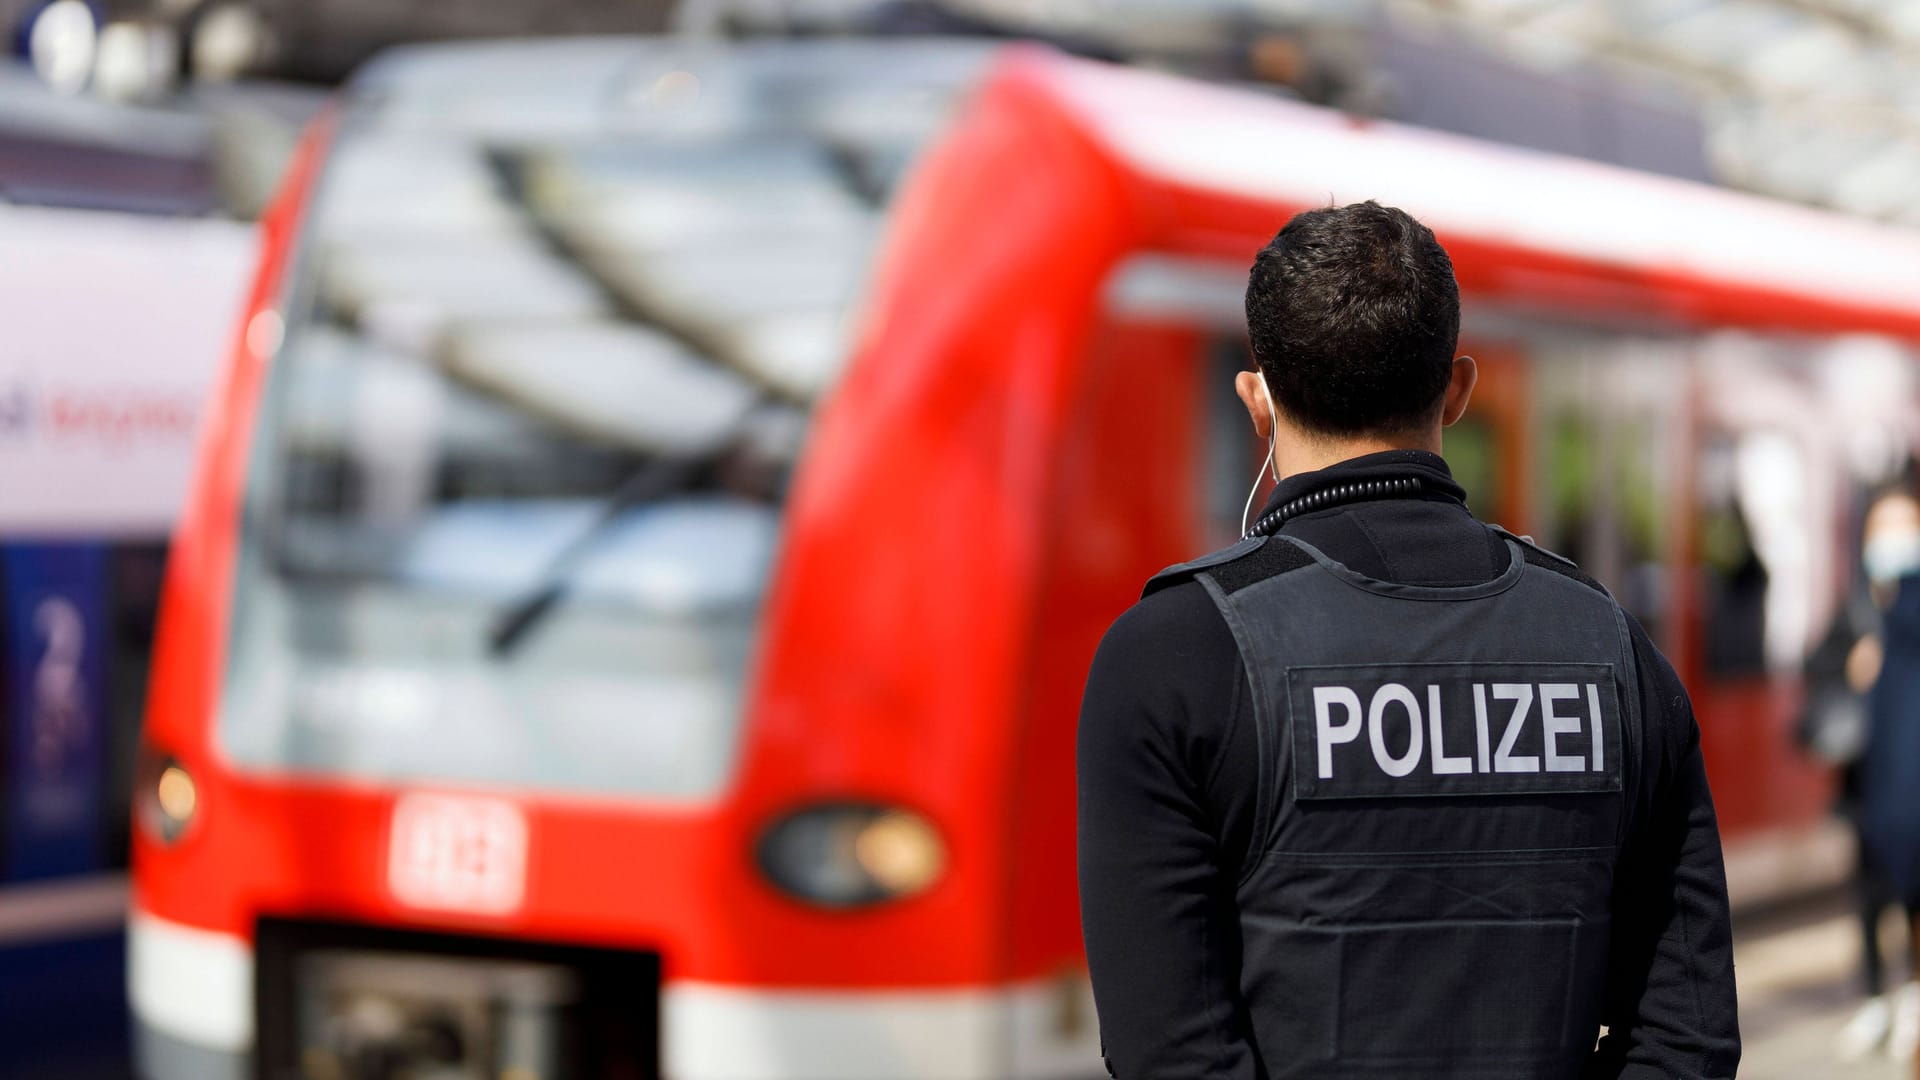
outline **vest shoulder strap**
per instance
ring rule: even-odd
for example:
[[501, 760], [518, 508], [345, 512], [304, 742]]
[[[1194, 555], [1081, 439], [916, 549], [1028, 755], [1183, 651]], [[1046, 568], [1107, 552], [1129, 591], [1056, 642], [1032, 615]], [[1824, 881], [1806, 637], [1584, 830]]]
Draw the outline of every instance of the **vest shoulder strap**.
[[1585, 572], [1572, 560], [1541, 545], [1530, 536], [1516, 534], [1498, 525], [1489, 524], [1485, 526], [1498, 535], [1517, 544], [1523, 557], [1531, 565], [1560, 574], [1578, 582], [1612, 600], [1612, 595], [1606, 587]]
[[1143, 592], [1143, 598], [1170, 586], [1204, 575], [1212, 579], [1222, 593], [1232, 593], [1251, 584], [1314, 564], [1315, 556], [1305, 547], [1285, 536], [1252, 536], [1230, 547], [1192, 561], [1167, 568], [1149, 580]]
[[1231, 562], [1260, 549], [1268, 538], [1263, 536], [1246, 537], [1230, 546], [1186, 562], [1167, 567], [1150, 578], [1142, 590], [1142, 598], [1189, 579], [1204, 570]]

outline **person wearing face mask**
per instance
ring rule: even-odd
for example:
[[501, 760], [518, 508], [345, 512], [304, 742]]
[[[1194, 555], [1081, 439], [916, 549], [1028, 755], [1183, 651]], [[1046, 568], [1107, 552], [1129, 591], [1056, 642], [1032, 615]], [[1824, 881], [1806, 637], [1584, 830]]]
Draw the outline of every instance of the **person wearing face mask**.
[[1882, 661], [1881, 610], [1891, 599], [1899, 578], [1920, 560], [1920, 549], [1904, 519], [1911, 515], [1911, 498], [1897, 489], [1872, 498], [1863, 519], [1861, 564], [1856, 583], [1802, 668], [1808, 694], [1800, 722], [1799, 741], [1813, 757], [1834, 767], [1839, 779], [1834, 811], [1852, 827], [1857, 844], [1853, 887], [1861, 946], [1861, 985], [1867, 997], [1837, 1034], [1834, 1046], [1841, 1061], [1858, 1061], [1881, 1051], [1899, 1060], [1911, 1056], [1920, 1044], [1920, 985], [1907, 976], [1908, 964], [1895, 964], [1892, 983], [1881, 936], [1882, 915], [1900, 899], [1866, 839], [1861, 790], [1862, 759], [1866, 749], [1870, 695]]
[[1740, 1055], [1725, 874], [1694, 718], [1676, 672], [1606, 590], [1567, 560], [1473, 517], [1441, 454], [1443, 429], [1464, 414], [1478, 375], [1472, 358], [1456, 355], [1460, 300], [1450, 258], [1431, 231], [1403, 211], [1369, 202], [1297, 214], [1255, 258], [1245, 298], [1255, 370], [1238, 373], [1235, 386], [1278, 482], [1262, 510], [1248, 509], [1240, 543], [1157, 575], [1103, 639], [1088, 677], [1078, 733], [1079, 885], [1088, 961], [1108, 1071], [1123, 1080], [1208, 1080], [1732, 1078]]
[[[1867, 513], [1863, 538], [1863, 564], [1875, 604], [1883, 611], [1881, 633], [1862, 638], [1848, 658], [1848, 680], [1856, 686], [1871, 686], [1866, 742], [1857, 768], [1860, 803], [1857, 818], [1862, 843], [1861, 875], [1868, 888], [1878, 887], [1884, 899], [1866, 901], [1862, 918], [1876, 919], [1887, 901], [1901, 902], [1918, 932], [1920, 923], [1920, 811], [1920, 703], [1920, 503], [1909, 492], [1897, 491], [1878, 497]], [[1890, 1050], [1897, 1056], [1913, 1056], [1920, 1037], [1920, 988], [1909, 982], [1886, 1007]], [[1920, 965], [1920, 945], [1915, 946], [1916, 963]], [[1869, 947], [1878, 947], [1874, 937], [1868, 936]]]

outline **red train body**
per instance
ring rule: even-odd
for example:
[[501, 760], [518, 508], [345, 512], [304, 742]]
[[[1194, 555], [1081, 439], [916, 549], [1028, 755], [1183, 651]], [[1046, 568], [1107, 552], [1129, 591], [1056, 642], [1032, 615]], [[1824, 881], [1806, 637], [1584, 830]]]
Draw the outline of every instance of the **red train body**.
[[[1578, 552], [1645, 615], [1693, 688], [1730, 853], [1795, 851], [1825, 815], [1831, 781], [1790, 739], [1801, 691], [1778, 635], [1811, 640], [1846, 581], [1845, 499], [1808, 480], [1812, 556], [1770, 562], [1741, 463], [1754, 430], [1779, 434], [1811, 477], [1840, 459], [1754, 387], [1794, 386], [1841, 334], [1920, 341], [1920, 242], [1867, 226], [1693, 185], [1330, 115], [1304, 107], [1016, 48], [999, 55], [892, 206], [847, 369], [812, 423], [788, 495], [723, 784], [694, 798], [662, 798], [239, 762], [222, 743], [236, 584], [265, 384], [300, 332], [305, 216], [348, 129], [337, 116], [312, 133], [265, 228], [262, 266], [205, 434], [194, 491], [173, 548], [148, 720], [149, 778], [190, 776], [192, 805], [171, 836], [150, 822], [136, 832], [132, 987], [151, 1076], [191, 1061], [239, 1073], [260, 1053], [290, 1067], [307, 1040], [287, 1032], [261, 927], [382, 927], [415, 935], [401, 952], [512, 940], [657, 958], [658, 1052], [635, 1054], [634, 1074], [694, 1078], [1092, 1075], [1099, 1071], [1078, 936], [1073, 866], [1073, 729], [1084, 672], [1101, 633], [1153, 570], [1220, 544], [1257, 453], [1218, 404], [1228, 369], [1241, 362], [1231, 286], [1256, 248], [1294, 211], [1334, 196], [1396, 202], [1432, 224], [1453, 255], [1468, 310], [1465, 346], [1485, 358], [1485, 394], [1468, 426], [1461, 470], [1483, 514]], [[932, 828], [941, 856], [937, 880], [912, 896], [839, 909], [808, 902], [773, 881], [755, 854], [774, 825], [806, 807], [896, 807]], [[1728, 567], [1759, 559], [1774, 589], [1805, 579], [1794, 605], [1761, 597], [1763, 647], [1720, 658], [1713, 642], [1741, 609]], [[1716, 491], [1735, 501], [1755, 543], [1718, 563], [1701, 553], [1724, 524], [1697, 509]], [[409, 885], [399, 845], [441, 843], [438, 884]], [[412, 838], [406, 807], [435, 818], [440, 840]], [[1733, 462], [1713, 477], [1697, 477], [1703, 455]], [[1912, 406], [1900, 402], [1884, 423], [1898, 433]]]

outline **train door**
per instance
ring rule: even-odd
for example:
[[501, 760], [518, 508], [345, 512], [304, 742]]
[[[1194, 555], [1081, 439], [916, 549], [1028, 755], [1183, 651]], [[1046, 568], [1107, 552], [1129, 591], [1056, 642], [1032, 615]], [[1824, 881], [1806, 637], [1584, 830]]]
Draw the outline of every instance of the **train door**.
[[1831, 786], [1824, 770], [1796, 746], [1794, 730], [1801, 703], [1801, 665], [1821, 619], [1835, 608], [1835, 478], [1847, 471], [1816, 435], [1819, 395], [1807, 380], [1803, 360], [1781, 342], [1756, 351], [1725, 335], [1699, 336], [1549, 324], [1513, 325], [1504, 338], [1526, 362], [1528, 530], [1606, 583], [1675, 665], [1692, 696], [1736, 892], [1741, 900], [1778, 894], [1839, 873], [1842, 855], [1823, 819]]
[[1859, 517], [1872, 490], [1891, 479], [1903, 464], [1900, 431], [1910, 423], [1909, 370], [1897, 353], [1859, 341], [1728, 333], [1704, 336], [1692, 348], [1688, 402], [1689, 467], [1680, 475], [1688, 490], [1677, 543], [1688, 570], [1674, 648], [1695, 693], [1721, 815], [1741, 827], [1775, 836], [1820, 819], [1832, 788], [1824, 764], [1803, 750], [1800, 723], [1813, 682], [1822, 678], [1807, 659], [1840, 623], [1856, 622], [1863, 597], [1857, 555]]
[[1481, 375], [1466, 414], [1443, 434], [1443, 453], [1455, 478], [1467, 492], [1469, 508], [1482, 520], [1525, 534], [1532, 526], [1531, 492], [1528, 482], [1533, 460], [1530, 432], [1529, 371], [1521, 353], [1496, 341], [1477, 341], [1468, 336], [1461, 340], [1460, 351], [1475, 358]]

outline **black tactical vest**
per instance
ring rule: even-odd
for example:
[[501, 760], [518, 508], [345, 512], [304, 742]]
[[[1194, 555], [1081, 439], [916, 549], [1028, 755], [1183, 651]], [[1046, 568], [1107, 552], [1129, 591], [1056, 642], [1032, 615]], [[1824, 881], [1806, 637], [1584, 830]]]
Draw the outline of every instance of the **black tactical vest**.
[[1240, 981], [1255, 1044], [1270, 1077], [1444, 1077], [1525, 1080], [1577, 1076], [1597, 1037], [1609, 942], [1613, 881], [1642, 734], [1633, 646], [1625, 616], [1610, 597], [1549, 556], [1503, 533], [1512, 555], [1505, 574], [1466, 588], [1412, 586], [1370, 580], [1290, 537], [1255, 538], [1154, 579], [1197, 578], [1212, 596], [1239, 646], [1258, 723], [1261, 776], [1254, 847], [1237, 890], [1243, 963]]

